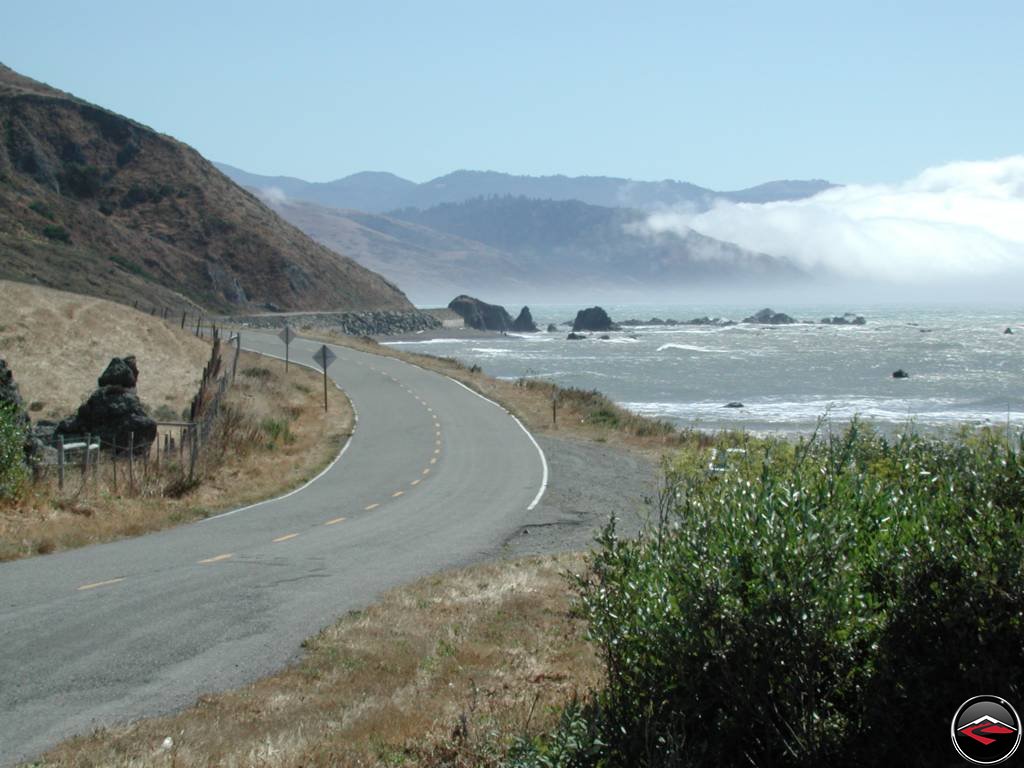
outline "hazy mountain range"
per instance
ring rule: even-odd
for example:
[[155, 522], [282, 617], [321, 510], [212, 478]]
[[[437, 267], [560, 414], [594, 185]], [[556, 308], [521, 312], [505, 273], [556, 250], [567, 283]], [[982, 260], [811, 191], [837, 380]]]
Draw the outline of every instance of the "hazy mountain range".
[[[712, 286], [793, 281], [802, 276], [791, 264], [695, 233], [652, 235], [643, 225], [647, 210], [684, 202], [694, 209], [707, 208], [721, 194], [682, 182], [651, 183], [593, 177], [521, 177], [498, 173], [458, 172], [419, 186], [390, 174], [357, 174], [329, 184], [312, 184], [294, 179], [255, 176], [221, 164], [224, 171], [262, 197], [280, 215], [323, 244], [348, 255], [399, 284], [418, 302], [437, 303], [451, 294], [470, 292], [508, 301], [559, 301], [574, 297], [628, 294], [634, 297]], [[831, 186], [826, 182], [774, 182], [731, 194], [733, 200], [785, 199], [809, 195]], [[632, 198], [646, 202], [637, 206], [599, 205], [563, 195], [578, 194], [600, 200]], [[421, 202], [380, 212], [388, 201], [400, 200]], [[324, 204], [323, 200], [347, 200], [353, 207]], [[452, 201], [425, 204], [448, 197]]]
[[288, 176], [265, 176], [251, 173], [223, 163], [217, 163], [218, 168], [242, 186], [263, 190], [276, 190], [288, 198], [333, 207], [380, 213], [407, 207], [428, 208], [445, 203], [457, 203], [484, 196], [507, 195], [549, 200], [575, 200], [593, 205], [648, 210], [683, 205], [699, 210], [708, 209], [715, 199], [755, 203], [806, 198], [835, 185], [823, 180], [792, 180], [772, 181], [745, 190], [720, 192], [682, 181], [667, 180], [655, 182], [596, 176], [569, 177], [562, 175], [534, 177], [487, 171], [460, 170], [422, 183], [416, 183], [387, 172], [361, 172], [330, 182], [310, 182]]

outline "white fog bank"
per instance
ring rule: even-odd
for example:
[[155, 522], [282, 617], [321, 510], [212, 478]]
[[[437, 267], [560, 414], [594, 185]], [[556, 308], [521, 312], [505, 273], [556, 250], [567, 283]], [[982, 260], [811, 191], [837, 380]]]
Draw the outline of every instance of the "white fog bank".
[[1024, 155], [987, 162], [958, 162], [928, 169], [916, 177], [898, 184], [854, 185], [834, 188], [803, 200], [756, 204], [719, 202], [709, 211], [694, 215], [676, 209], [652, 214], [646, 223], [652, 232], [677, 232], [684, 235], [687, 227], [714, 238], [733, 242], [745, 248], [790, 260], [809, 271], [841, 278], [906, 284], [943, 283], [964, 279], [974, 281], [1024, 275]]

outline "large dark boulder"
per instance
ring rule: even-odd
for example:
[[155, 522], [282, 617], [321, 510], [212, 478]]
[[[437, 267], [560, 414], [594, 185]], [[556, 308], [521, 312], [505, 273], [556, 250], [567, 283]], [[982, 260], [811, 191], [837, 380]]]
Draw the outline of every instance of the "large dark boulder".
[[567, 340], [580, 340], [588, 338], [586, 335], [574, 332], [570, 332], [567, 337]]
[[515, 332], [526, 333], [538, 332], [538, 328], [535, 324], [528, 306], [524, 306], [512, 325], [511, 330]]
[[901, 368], [892, 373], [892, 378], [897, 379], [904, 379], [909, 378], [909, 374]]
[[558, 332], [558, 327], [554, 324], [549, 323], [547, 326], [547, 332], [551, 333], [556, 332]]
[[470, 296], [460, 295], [451, 301], [448, 307], [462, 317], [467, 326], [480, 330], [505, 331], [510, 330], [513, 324], [513, 320], [505, 308], [499, 305], [492, 305]]
[[99, 387], [112, 386], [119, 386], [125, 388], [136, 388], [138, 379], [138, 370], [135, 356], [128, 356], [124, 358], [113, 358], [99, 378], [98, 383]]
[[598, 306], [580, 310], [577, 314], [572, 327], [573, 332], [585, 331], [598, 332], [620, 330], [619, 326], [613, 323], [611, 319], [605, 310]]
[[784, 324], [792, 324], [798, 322], [793, 318], [785, 313], [775, 312], [769, 308], [765, 308], [755, 314], [744, 319], [742, 323], [767, 324], [773, 325]]
[[78, 437], [89, 435], [99, 438], [102, 448], [122, 452], [127, 450], [130, 442], [134, 445], [136, 453], [146, 453], [157, 434], [157, 425], [139, 399], [135, 389], [138, 378], [138, 369], [133, 355], [123, 358], [113, 358], [98, 380], [100, 385], [78, 409], [75, 415], [60, 422], [56, 427], [55, 436]]

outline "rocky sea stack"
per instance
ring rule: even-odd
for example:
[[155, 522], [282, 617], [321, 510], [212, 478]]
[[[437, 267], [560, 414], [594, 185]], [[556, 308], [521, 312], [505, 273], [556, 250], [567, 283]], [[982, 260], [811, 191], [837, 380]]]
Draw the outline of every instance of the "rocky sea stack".
[[538, 328], [533, 319], [529, 307], [524, 306], [512, 325], [511, 330], [515, 332], [526, 333], [538, 332]]
[[503, 306], [489, 304], [476, 298], [461, 294], [449, 303], [448, 308], [462, 317], [465, 322], [466, 326], [479, 330], [487, 330], [504, 332], [512, 329], [513, 319]]
[[588, 331], [593, 332], [615, 331], [620, 330], [619, 326], [612, 322], [611, 318], [604, 309], [598, 306], [580, 310], [577, 315], [573, 323], [572, 332]]

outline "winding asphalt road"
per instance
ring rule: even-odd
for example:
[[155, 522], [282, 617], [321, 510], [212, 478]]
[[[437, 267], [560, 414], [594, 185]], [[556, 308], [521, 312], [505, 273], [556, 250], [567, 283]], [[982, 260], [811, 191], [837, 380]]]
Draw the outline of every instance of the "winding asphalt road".
[[[0, 565], [0, 765], [31, 758], [61, 739], [102, 726], [189, 706], [201, 693], [236, 687], [282, 667], [298, 655], [301, 641], [347, 611], [365, 606], [384, 590], [447, 567], [463, 565], [495, 552], [542, 496], [548, 474], [543, 452], [522, 426], [503, 409], [448, 378], [394, 359], [334, 347], [337, 358], [328, 373], [348, 394], [357, 412], [357, 427], [338, 461], [305, 487], [284, 497], [157, 534]], [[282, 355], [284, 345], [272, 335], [243, 332], [243, 349]], [[309, 363], [319, 343], [298, 339], [291, 344], [291, 360]]]

